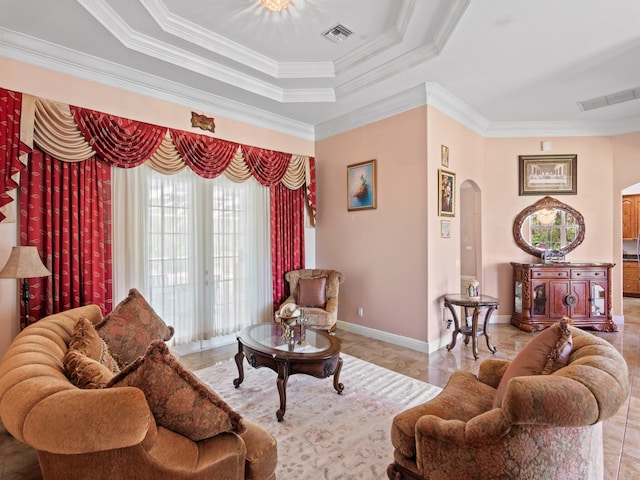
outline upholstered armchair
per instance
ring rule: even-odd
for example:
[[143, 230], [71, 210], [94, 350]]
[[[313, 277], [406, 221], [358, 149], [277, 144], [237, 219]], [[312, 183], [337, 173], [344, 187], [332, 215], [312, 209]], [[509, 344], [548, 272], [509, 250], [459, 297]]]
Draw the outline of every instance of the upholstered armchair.
[[[513, 362], [491, 358], [481, 363], [477, 376], [467, 371], [455, 372], [441, 393], [431, 401], [400, 413], [393, 420], [391, 438], [394, 449], [394, 462], [387, 470], [389, 479], [547, 479], [603, 479], [603, 450], [602, 421], [614, 415], [629, 396], [628, 368], [622, 355], [608, 341], [573, 327], [569, 327], [572, 344], [566, 365], [548, 374], [516, 376], [509, 378], [506, 373]], [[496, 397], [505, 374], [504, 397]]]
[[289, 284], [291, 294], [282, 304], [294, 303], [302, 307], [306, 318], [308, 326], [325, 329], [331, 333], [335, 331], [337, 319], [339, 286], [344, 280], [343, 274], [335, 270], [317, 269], [292, 270], [284, 275]]

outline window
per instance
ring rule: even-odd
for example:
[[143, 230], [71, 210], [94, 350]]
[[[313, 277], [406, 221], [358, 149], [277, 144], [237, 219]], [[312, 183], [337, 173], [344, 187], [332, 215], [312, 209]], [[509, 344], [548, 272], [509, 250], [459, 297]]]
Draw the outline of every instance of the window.
[[[217, 337], [231, 334], [251, 324], [270, 320], [271, 302], [271, 283], [269, 231], [269, 191], [253, 179], [240, 183], [235, 183], [223, 176], [213, 179], [203, 179], [187, 168], [174, 175], [163, 175], [143, 165], [134, 169], [114, 169], [114, 198], [123, 198], [122, 203], [130, 203], [126, 208], [120, 207], [121, 213], [114, 212], [114, 222], [126, 229], [114, 238], [114, 259], [120, 249], [127, 251], [130, 243], [143, 260], [139, 261], [126, 251], [122, 261], [114, 262], [114, 291], [122, 295], [131, 287], [137, 287], [161, 317], [175, 328], [174, 342], [182, 346], [193, 342], [206, 342]], [[128, 271], [121, 275], [119, 269]]]
[[554, 210], [549, 210], [549, 218], [544, 218], [539, 215], [532, 215], [532, 220], [530, 223], [530, 236], [532, 245], [544, 249], [559, 249], [571, 243], [577, 238], [578, 234], [579, 226], [575, 218], [570, 213], [558, 209]]

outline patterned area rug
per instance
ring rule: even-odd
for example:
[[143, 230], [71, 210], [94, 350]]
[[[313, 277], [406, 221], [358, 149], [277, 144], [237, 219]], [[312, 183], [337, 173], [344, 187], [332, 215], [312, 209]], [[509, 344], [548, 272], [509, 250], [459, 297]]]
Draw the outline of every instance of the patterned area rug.
[[287, 388], [287, 406], [283, 422], [277, 422], [276, 410], [280, 407], [276, 384], [277, 373], [267, 368], [254, 369], [245, 362], [245, 379], [239, 389], [234, 388], [233, 379], [237, 378], [237, 367], [232, 359], [194, 372], [237, 411], [246, 418], [262, 426], [278, 440], [278, 457], [277, 480], [371, 480], [386, 479], [386, 468], [393, 459], [393, 450], [390, 439], [390, 428], [393, 417], [405, 409], [424, 402], [438, 394], [442, 389], [342, 353], [343, 363], [339, 381], [344, 384], [344, 392], [339, 396], [333, 387], [333, 378], [320, 379], [300, 374], [289, 377]]

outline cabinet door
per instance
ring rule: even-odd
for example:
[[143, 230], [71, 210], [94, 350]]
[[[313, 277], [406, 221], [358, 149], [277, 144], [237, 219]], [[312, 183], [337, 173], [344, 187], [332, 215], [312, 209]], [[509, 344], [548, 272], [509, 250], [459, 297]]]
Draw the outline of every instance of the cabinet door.
[[571, 295], [565, 298], [565, 302], [569, 304], [569, 316], [573, 318], [588, 317], [590, 313], [590, 296], [591, 298], [589, 287], [591, 282], [587, 281], [577, 281], [573, 280], [570, 285]]
[[570, 293], [570, 280], [554, 280], [549, 282], [549, 318], [560, 318], [564, 316], [570, 316], [570, 312], [569, 305], [564, 301]]
[[605, 317], [608, 311], [607, 282], [597, 281], [590, 281], [590, 296], [589, 300], [590, 304], [590, 317]]
[[532, 300], [531, 311], [531, 317], [538, 317], [547, 318], [548, 314], [547, 302], [548, 296], [548, 281], [542, 280], [533, 280], [531, 283]]
[[632, 233], [632, 239], [638, 239], [640, 235], [639, 228], [640, 230], [640, 195], [633, 195], [634, 201], [633, 223], [632, 227], [634, 230]]
[[638, 223], [637, 216], [637, 201], [636, 196], [623, 196], [622, 204], [623, 240], [632, 240], [637, 239], [638, 230], [637, 227]]

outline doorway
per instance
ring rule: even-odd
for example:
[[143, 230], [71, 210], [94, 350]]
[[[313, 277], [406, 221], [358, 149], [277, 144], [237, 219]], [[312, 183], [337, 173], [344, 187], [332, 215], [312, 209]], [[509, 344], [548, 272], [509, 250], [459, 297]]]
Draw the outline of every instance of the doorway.
[[483, 284], [482, 280], [481, 233], [481, 194], [480, 189], [476, 183], [470, 180], [465, 180], [460, 186], [459, 194], [460, 228], [460, 259], [461, 291], [465, 292], [469, 281], [476, 280], [480, 283], [480, 291], [481, 293]]

